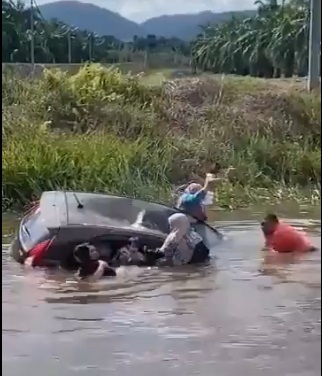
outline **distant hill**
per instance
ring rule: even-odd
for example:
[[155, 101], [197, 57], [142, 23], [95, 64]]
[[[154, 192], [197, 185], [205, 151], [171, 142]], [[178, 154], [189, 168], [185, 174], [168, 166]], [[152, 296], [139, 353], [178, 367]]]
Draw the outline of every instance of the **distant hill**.
[[176, 37], [185, 40], [189, 40], [196, 36], [200, 31], [199, 26], [211, 23], [220, 23], [230, 19], [233, 15], [237, 17], [248, 17], [254, 15], [255, 11], [250, 10], [234, 12], [214, 13], [210, 11], [201, 12], [196, 14], [165, 15], [149, 19], [141, 24], [138, 24], [123, 17], [119, 14], [97, 6], [92, 4], [69, 0], [61, 1], [45, 4], [39, 7], [43, 17], [47, 19], [56, 18], [68, 24], [84, 29], [95, 32], [100, 35], [112, 35], [121, 40], [132, 40], [134, 35], [143, 36], [150, 34], [167, 37]]
[[56, 1], [58, 2], [48, 3], [38, 7], [45, 19], [57, 18], [67, 24], [86, 30], [95, 32], [99, 35], [112, 35], [121, 40], [132, 40], [134, 35], [143, 36], [147, 34], [140, 25], [123, 17], [119, 14], [97, 6], [92, 4], [75, 1]]
[[215, 24], [224, 22], [230, 19], [234, 16], [244, 18], [254, 15], [256, 11], [246, 10], [246, 11], [215, 13], [208, 11], [202, 12], [195, 14], [188, 14], [166, 15], [149, 19], [141, 24], [148, 33], [160, 36], [170, 37], [174, 36], [184, 40], [190, 40], [196, 36], [200, 31], [199, 25], [207, 25], [208, 23]]

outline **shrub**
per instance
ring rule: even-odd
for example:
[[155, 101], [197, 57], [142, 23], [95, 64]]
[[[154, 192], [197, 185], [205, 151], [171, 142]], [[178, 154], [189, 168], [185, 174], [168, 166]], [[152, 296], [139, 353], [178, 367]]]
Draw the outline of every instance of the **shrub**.
[[58, 70], [46, 70], [40, 78], [24, 81], [11, 74], [3, 74], [2, 98], [3, 174], [2, 193], [6, 203], [14, 201], [24, 203], [48, 189], [70, 189], [103, 191], [171, 201], [171, 186], [189, 178], [194, 174], [204, 175], [208, 164], [218, 160], [223, 166], [234, 165], [237, 169], [233, 184], [222, 187], [221, 200], [234, 205], [241, 204], [234, 191], [245, 201], [254, 200], [254, 189], [274, 189], [278, 186], [289, 187], [319, 187], [321, 179], [321, 98], [319, 93], [307, 93], [302, 90], [278, 86], [275, 82], [251, 79], [205, 77], [187, 78], [164, 82], [156, 87], [145, 86], [140, 76], [122, 75], [118, 70], [103, 68], [98, 65], [86, 65], [75, 74], [69, 75]]

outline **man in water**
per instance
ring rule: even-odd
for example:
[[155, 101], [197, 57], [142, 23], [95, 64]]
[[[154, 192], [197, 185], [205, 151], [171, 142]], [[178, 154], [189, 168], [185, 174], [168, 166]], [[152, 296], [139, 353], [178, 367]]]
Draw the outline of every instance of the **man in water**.
[[270, 250], [281, 253], [300, 252], [302, 253], [315, 251], [317, 249], [310, 242], [308, 238], [304, 232], [300, 231], [293, 227], [289, 225], [282, 223], [275, 214], [268, 214], [265, 218], [261, 225], [262, 230], [265, 238], [265, 246], [264, 250]]

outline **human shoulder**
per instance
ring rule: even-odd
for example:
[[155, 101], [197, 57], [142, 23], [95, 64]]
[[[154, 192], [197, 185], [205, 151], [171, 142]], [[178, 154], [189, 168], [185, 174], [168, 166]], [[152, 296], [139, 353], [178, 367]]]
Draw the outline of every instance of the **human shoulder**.
[[198, 244], [202, 242], [203, 242], [203, 238], [193, 229], [191, 229], [191, 230], [187, 236], [187, 240], [190, 246], [194, 247]]
[[278, 228], [273, 235], [273, 243], [274, 249], [279, 252], [286, 252], [295, 251], [299, 246], [301, 247], [302, 240], [302, 236], [300, 232], [295, 228], [287, 224], [281, 223]]
[[293, 226], [283, 223], [279, 226], [277, 233], [278, 235], [281, 234], [287, 236], [291, 238], [301, 238], [305, 237], [305, 232]]
[[289, 235], [297, 233], [297, 231], [294, 227], [283, 222], [280, 222], [275, 232], [274, 233], [275, 236], [278, 236], [286, 234]]
[[186, 192], [185, 192], [181, 195], [180, 200], [181, 204], [184, 204], [193, 202], [195, 200], [195, 196], [193, 194]]
[[200, 203], [205, 197], [207, 192], [205, 192], [207, 191], [203, 189], [195, 193], [191, 193], [185, 192], [181, 197], [181, 203]]

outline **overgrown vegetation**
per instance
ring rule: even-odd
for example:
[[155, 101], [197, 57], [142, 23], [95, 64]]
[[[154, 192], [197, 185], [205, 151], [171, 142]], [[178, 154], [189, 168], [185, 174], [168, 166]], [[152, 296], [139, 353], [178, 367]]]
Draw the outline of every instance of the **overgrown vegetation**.
[[184, 42], [177, 38], [167, 38], [150, 35], [142, 38], [134, 35], [132, 40], [125, 43], [112, 36], [99, 36], [89, 31], [75, 28], [56, 19], [48, 21], [43, 18], [38, 8], [33, 9], [33, 26], [34, 50], [31, 52], [31, 9], [26, 7], [22, 1], [14, 2], [10, 0], [4, 0], [2, 4], [2, 62], [32, 63], [32, 57], [36, 63], [55, 63], [55, 64], [92, 62], [111, 63], [139, 62], [142, 70], [177, 66], [186, 67], [190, 66], [195, 74], [198, 70], [210, 72], [269, 78], [300, 76], [306, 76], [308, 71], [308, 53], [310, 0], [297, 0], [281, 1], [273, 0], [255, 1], [257, 12], [247, 19], [239, 13], [227, 21], [201, 26], [201, 32], [192, 42]]
[[[171, 38], [159, 37], [152, 35], [145, 37], [133, 36], [133, 41], [127, 42], [119, 40], [114, 35], [99, 35], [88, 30], [82, 30], [74, 26], [68, 25], [58, 19], [45, 20], [38, 7], [33, 7], [33, 14], [34, 58], [36, 63], [52, 63], [56, 64], [69, 63], [80, 63], [88, 61], [115, 64], [113, 63], [129, 62], [144, 58], [149, 59], [142, 52], [157, 54], [166, 61], [178, 59], [178, 55], [187, 57], [189, 62], [190, 50], [190, 44], [175, 37]], [[2, 62], [7, 62], [31, 63], [31, 9], [22, 1], [2, 0]], [[166, 60], [162, 54], [167, 56]]]
[[193, 52], [196, 64], [199, 68], [217, 73], [229, 73], [241, 75], [250, 75], [258, 77], [275, 78], [282, 76], [290, 78], [294, 75], [305, 76], [308, 70], [308, 53], [310, 1], [306, 0], [293, 0], [287, 1], [268, 0], [255, 2], [258, 6], [257, 15], [247, 19], [240, 19], [234, 18], [229, 21], [219, 25], [212, 25], [205, 27], [194, 43]]
[[107, 69], [97, 65], [87, 65], [74, 75], [68, 75], [58, 70], [47, 70], [40, 79], [23, 80], [8, 74], [2, 75], [2, 135], [3, 139], [2, 166], [2, 207], [7, 208], [13, 204], [24, 204], [38, 196], [43, 190], [58, 189], [70, 189], [113, 192], [170, 202], [173, 185], [191, 178], [194, 174], [203, 175], [208, 164], [218, 160], [223, 166], [234, 165], [237, 169], [233, 181], [220, 187], [218, 191], [219, 204], [235, 207], [257, 200], [278, 200], [287, 194], [298, 200], [301, 191], [314, 202], [320, 197], [321, 165], [321, 93], [307, 93], [297, 84], [293, 86], [287, 82], [233, 77], [209, 77], [189, 78], [166, 81], [157, 87], [144, 85], [144, 77], [123, 75], [115, 70]]

